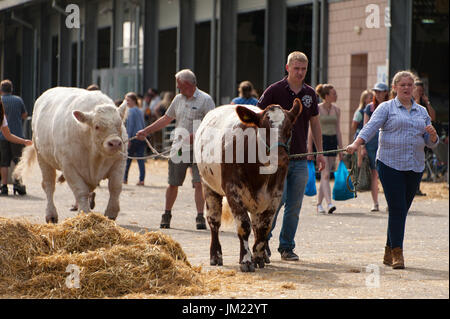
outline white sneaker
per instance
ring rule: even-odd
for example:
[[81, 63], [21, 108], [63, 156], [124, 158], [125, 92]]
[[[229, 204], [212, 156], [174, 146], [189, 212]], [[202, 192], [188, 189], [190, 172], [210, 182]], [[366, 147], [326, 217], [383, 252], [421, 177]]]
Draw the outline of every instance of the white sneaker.
[[336, 209], [335, 205], [333, 204], [328, 204], [328, 214], [332, 214]]
[[372, 209], [371, 207], [371, 212], [378, 212], [379, 210], [379, 204], [373, 204]]
[[320, 213], [324, 214], [326, 212], [320, 203], [318, 206], [317, 204], [317, 209], [318, 213]]

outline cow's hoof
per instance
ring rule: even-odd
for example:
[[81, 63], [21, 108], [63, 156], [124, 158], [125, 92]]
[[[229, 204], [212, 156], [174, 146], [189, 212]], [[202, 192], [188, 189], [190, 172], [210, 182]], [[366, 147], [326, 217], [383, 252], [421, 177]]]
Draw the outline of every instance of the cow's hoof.
[[240, 264], [240, 268], [242, 272], [255, 272], [255, 267], [253, 263], [254, 262], [245, 262]]
[[58, 217], [56, 216], [46, 216], [46, 222], [49, 223], [57, 224], [58, 222]]
[[269, 256], [265, 255], [264, 257], [264, 261], [266, 264], [270, 264], [270, 260]]
[[105, 218], [106, 217], [111, 220], [115, 221], [116, 219], [116, 217], [108, 216], [105, 214]]
[[210, 261], [210, 265], [213, 266], [223, 266], [223, 259], [219, 257], [214, 257], [216, 258], [211, 258]]
[[256, 257], [254, 260], [254, 264], [255, 268], [259, 268], [258, 267], [262, 269], [263, 267], [264, 269], [265, 263], [265, 262], [263, 258], [261, 257]]

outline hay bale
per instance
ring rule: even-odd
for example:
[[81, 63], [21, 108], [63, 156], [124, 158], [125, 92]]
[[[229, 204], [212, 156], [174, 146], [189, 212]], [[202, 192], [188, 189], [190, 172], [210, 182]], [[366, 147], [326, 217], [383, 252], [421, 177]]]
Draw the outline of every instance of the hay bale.
[[[199, 269], [191, 267], [180, 245], [168, 236], [158, 232], [150, 232], [143, 234], [138, 234], [118, 226], [112, 221], [99, 214], [92, 213], [87, 215], [81, 214], [58, 225], [33, 225], [27, 222], [0, 219], [0, 241], [3, 245], [0, 251], [0, 282], [8, 284], [0, 284], [0, 294], [36, 298], [92, 298], [119, 297], [136, 294], [198, 295], [204, 293], [206, 288]], [[78, 267], [79, 288], [71, 288], [66, 285], [66, 280], [71, 274], [65, 271], [70, 264]]]
[[63, 223], [59, 224], [33, 225], [34, 231], [47, 239], [51, 245], [51, 249], [55, 251], [62, 250], [68, 253], [84, 252], [90, 250], [95, 250], [99, 248], [109, 248], [116, 244], [125, 243], [122, 237], [123, 230], [118, 227], [114, 221], [110, 220], [99, 214], [88, 214], [82, 213], [73, 218], [66, 219]]
[[3, 283], [3, 278], [14, 277], [22, 275], [25, 275], [31, 261], [35, 256], [48, 253], [50, 249], [49, 244], [45, 237], [35, 233], [31, 224], [25, 221], [16, 220], [12, 220], [5, 218], [0, 218], [0, 278]]

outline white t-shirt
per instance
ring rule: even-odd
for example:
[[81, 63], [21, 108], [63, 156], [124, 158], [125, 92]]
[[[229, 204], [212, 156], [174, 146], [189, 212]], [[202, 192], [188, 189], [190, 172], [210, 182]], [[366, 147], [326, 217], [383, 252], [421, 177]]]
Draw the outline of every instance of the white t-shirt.
[[6, 117], [4, 115], [1, 127], [7, 127], [8, 125]]

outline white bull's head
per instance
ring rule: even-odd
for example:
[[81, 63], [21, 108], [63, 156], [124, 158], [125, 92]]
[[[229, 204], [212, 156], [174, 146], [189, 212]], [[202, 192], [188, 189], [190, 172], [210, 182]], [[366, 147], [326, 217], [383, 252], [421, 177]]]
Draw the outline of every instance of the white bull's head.
[[76, 119], [78, 121], [88, 126], [90, 130], [92, 141], [98, 151], [108, 156], [116, 155], [120, 151], [124, 151], [124, 142], [122, 139], [122, 134], [125, 129], [123, 122], [125, 117], [127, 105], [124, 103], [118, 108], [113, 105], [97, 105], [93, 111], [88, 112], [76, 111], [78, 110], [73, 111], [73, 115]]

